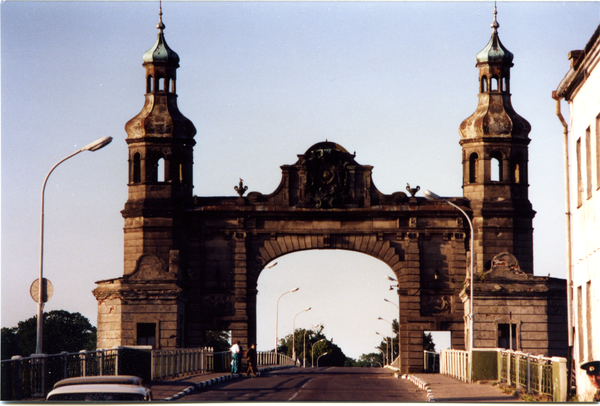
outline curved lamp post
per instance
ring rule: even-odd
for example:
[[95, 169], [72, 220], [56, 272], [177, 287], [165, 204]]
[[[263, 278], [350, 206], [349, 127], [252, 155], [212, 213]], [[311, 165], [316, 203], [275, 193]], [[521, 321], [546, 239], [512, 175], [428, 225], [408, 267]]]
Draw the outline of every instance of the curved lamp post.
[[[384, 358], [386, 358], [387, 358], [389, 350], [389, 343], [388, 338], [384, 335], [378, 332], [375, 332], [376, 334], [381, 336], [384, 337], [386, 344], [386, 353]], [[384, 362], [386, 362], [385, 359], [384, 360]]]
[[322, 341], [326, 340], [326, 338], [323, 338], [319, 340], [311, 345], [311, 366], [314, 367], [314, 346], [318, 343]]
[[[277, 358], [278, 348], [278, 307], [280, 298], [286, 294], [298, 291], [299, 289], [300, 288], [296, 288], [291, 290], [280, 295], [277, 301], [276, 308], [276, 334], [275, 351], [275, 355]], [[271, 268], [277, 264], [278, 263], [276, 263], [269, 267], [267, 268]]]
[[295, 342], [295, 320], [298, 315], [304, 312], [311, 310], [311, 307], [309, 307], [301, 311], [294, 316], [293, 323], [293, 331], [292, 335], [293, 339], [293, 345], [292, 358], [294, 362], [296, 361]]
[[328, 352], [326, 352], [324, 353], [317, 358], [317, 366], [318, 368], [318, 363], [320, 358], [323, 357], [323, 356], [328, 354]]
[[393, 353], [394, 344], [393, 341], [393, 324], [385, 319], [378, 317], [378, 320], [381, 320], [387, 322], [389, 325], [390, 323], [391, 331], [391, 339], [390, 358], [390, 365], [392, 364], [394, 360]]
[[474, 275], [474, 259], [475, 255], [474, 248], [474, 230], [472, 222], [466, 212], [457, 205], [448, 200], [443, 198], [428, 190], [424, 190], [424, 196], [430, 200], [442, 200], [460, 211], [467, 220], [469, 225], [471, 234], [470, 241], [470, 252], [471, 250], [470, 260], [470, 312], [469, 316], [470, 320], [470, 338], [469, 349], [470, 353], [469, 356], [472, 366], [472, 351], [474, 347]]
[[43, 334], [43, 313], [44, 301], [43, 266], [44, 225], [44, 198], [46, 185], [49, 177], [56, 167], [68, 159], [84, 151], [96, 151], [107, 145], [112, 141], [112, 137], [103, 137], [89, 144], [77, 151], [69, 155], [61, 160], [53, 166], [46, 176], [43, 183], [41, 194], [40, 248], [39, 286], [38, 299], [37, 337], [36, 344], [36, 354], [42, 354]]

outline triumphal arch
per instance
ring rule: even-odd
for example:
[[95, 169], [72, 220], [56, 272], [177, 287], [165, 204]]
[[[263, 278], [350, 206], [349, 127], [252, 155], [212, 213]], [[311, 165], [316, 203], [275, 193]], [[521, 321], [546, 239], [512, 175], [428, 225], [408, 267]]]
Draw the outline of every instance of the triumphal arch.
[[[124, 275], [98, 282], [94, 294], [98, 302], [98, 347], [107, 349], [116, 345], [150, 344], [157, 348], [202, 347], [205, 330], [228, 330], [245, 345], [256, 340], [256, 297], [258, 276], [269, 262], [288, 253], [313, 249], [336, 249], [360, 252], [385, 262], [398, 279], [401, 368], [403, 373], [422, 370], [422, 331], [451, 331], [453, 348], [465, 348], [464, 291], [468, 283], [470, 256], [474, 255], [477, 272], [490, 272], [493, 258], [503, 252], [518, 260], [518, 269], [510, 269], [526, 277], [533, 274], [532, 221], [535, 213], [529, 203], [527, 173], [530, 124], [514, 111], [510, 103], [510, 71], [513, 55], [501, 45], [495, 26], [489, 44], [477, 56], [479, 101], [475, 112], [460, 125], [464, 196], [447, 198], [464, 209], [474, 223], [474, 236], [462, 214], [444, 201], [429, 201], [419, 195], [418, 185], [407, 185], [406, 189], [386, 196], [372, 182], [372, 166], [359, 163], [359, 158], [337, 143], [325, 140], [300, 151], [296, 162], [282, 165], [281, 184], [271, 193], [248, 191], [242, 180], [229, 197], [194, 197], [192, 174], [195, 126], [178, 110], [176, 88], [179, 56], [166, 44], [161, 17], [156, 44], [143, 55], [146, 88], [145, 103], [140, 113], [126, 124], [129, 159], [128, 199], [124, 208]], [[474, 253], [470, 252], [470, 240], [474, 241]], [[494, 324], [489, 337], [495, 339]], [[491, 166], [497, 166], [494, 179]]]

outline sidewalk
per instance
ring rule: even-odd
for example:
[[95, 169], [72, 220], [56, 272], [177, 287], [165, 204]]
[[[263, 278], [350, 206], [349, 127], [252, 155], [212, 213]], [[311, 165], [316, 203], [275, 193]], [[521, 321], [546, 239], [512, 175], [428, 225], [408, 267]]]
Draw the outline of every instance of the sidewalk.
[[401, 377], [409, 379], [422, 389], [427, 390], [429, 401], [442, 402], [522, 402], [522, 400], [512, 395], [506, 394], [499, 386], [494, 386], [490, 383], [482, 382], [469, 383], [437, 373], [426, 374], [426, 373], [407, 375]]

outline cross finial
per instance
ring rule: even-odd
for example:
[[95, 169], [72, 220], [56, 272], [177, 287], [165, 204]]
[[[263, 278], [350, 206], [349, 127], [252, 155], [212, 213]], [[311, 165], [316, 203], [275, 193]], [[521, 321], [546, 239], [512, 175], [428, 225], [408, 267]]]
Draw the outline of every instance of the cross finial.
[[163, 16], [162, 9], [162, 0], [159, 0], [159, 22], [157, 25], [157, 29], [159, 30], [159, 34], [162, 34], [165, 27], [165, 26], [162, 21], [162, 14]]
[[497, 8], [496, 3], [495, 1], [494, 8], [494, 19], [492, 25], [491, 23], [491, 28], [493, 28], [493, 32], [496, 33], [497, 33], [497, 29], [498, 29], [500, 25], [499, 24], [497, 21]]

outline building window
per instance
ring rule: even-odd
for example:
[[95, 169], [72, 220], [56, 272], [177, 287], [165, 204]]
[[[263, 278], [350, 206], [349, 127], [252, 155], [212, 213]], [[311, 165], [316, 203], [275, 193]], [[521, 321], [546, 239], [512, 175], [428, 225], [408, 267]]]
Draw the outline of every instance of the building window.
[[164, 182], [165, 180], [165, 161], [163, 157], [159, 158], [156, 165], [157, 169], [157, 176], [156, 181], [160, 182]]
[[156, 323], [137, 323], [137, 329], [136, 327], [137, 337], [137, 345], [150, 345], [153, 349], [156, 348]]
[[517, 324], [509, 323], [498, 323], [498, 348], [501, 348], [513, 350], [518, 350], [517, 341]]
[[523, 182], [523, 178], [522, 174], [523, 168], [523, 159], [521, 154], [520, 153], [515, 157], [514, 164], [514, 182], [518, 184]]
[[587, 337], [590, 337], [587, 341], [587, 359], [591, 361], [593, 358], [593, 345], [594, 341], [591, 337], [593, 337], [592, 332], [593, 328], [592, 327], [593, 321], [592, 304], [592, 300], [591, 283], [589, 280], [586, 284], [586, 323]]
[[576, 142], [576, 161], [577, 183], [577, 208], [582, 207], [582, 194], [583, 190], [582, 173], [581, 150], [581, 137]]
[[582, 287], [578, 285], [577, 290], [577, 329], [576, 331], [578, 338], [579, 361], [584, 360], [584, 345], [583, 322], [583, 314], [582, 316], [583, 308]]
[[589, 126], [586, 130], [586, 146], [585, 144], [586, 152], [586, 181], [587, 199], [591, 199], [593, 190], [592, 185], [592, 169], [593, 165], [592, 160], [592, 156], [591, 133], [591, 129]]
[[499, 90], [499, 81], [497, 76], [493, 76], [491, 80], [490, 91], [495, 92]]
[[498, 182], [503, 181], [502, 160], [502, 156], [499, 152], [495, 151], [490, 155], [491, 161], [491, 181]]
[[147, 84], [146, 93], [151, 93], [152, 91], [152, 86], [153, 78], [150, 74], [147, 78]]
[[596, 117], [595, 130], [595, 139], [596, 143], [595, 147], [596, 165], [596, 188], [600, 190], [600, 115]]
[[141, 157], [140, 153], [135, 153], [134, 156], [133, 160], [132, 177], [132, 182], [135, 183], [140, 183], [141, 181]]
[[476, 176], [477, 170], [478, 157], [477, 153], [472, 153], [469, 157], [469, 183], [475, 183], [477, 179], [477, 174]]
[[487, 77], [485, 76], [484, 75], [481, 79], [480, 93], [484, 93], [487, 92]]

